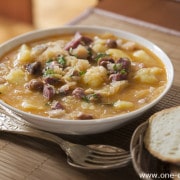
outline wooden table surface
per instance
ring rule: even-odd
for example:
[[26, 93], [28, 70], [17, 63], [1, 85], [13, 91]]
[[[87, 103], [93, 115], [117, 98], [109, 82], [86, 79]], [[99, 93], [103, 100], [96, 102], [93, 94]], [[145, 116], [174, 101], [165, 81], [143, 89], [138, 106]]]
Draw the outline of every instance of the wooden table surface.
[[[61, 149], [57, 145], [44, 141], [21, 136], [12, 135], [0, 132], [0, 180], [21, 180], [25, 179], [30, 180], [89, 180], [108, 180], [110, 179], [117, 180], [121, 179], [126, 180], [134, 179], [133, 180], [139, 179], [131, 164], [126, 167], [118, 169], [105, 171], [88, 171], [76, 169], [69, 166], [66, 162], [66, 157]], [[166, 97], [162, 99], [160, 103], [153, 107], [152, 110], [146, 113], [141, 117], [124, 127], [108, 132], [95, 135], [77, 136], [73, 136], [61, 135], [66, 139], [79, 143], [85, 144], [94, 143], [108, 144], [118, 146], [128, 150], [132, 133], [137, 126], [155, 112], [165, 108], [171, 107], [180, 104], [180, 53], [179, 49], [180, 45], [180, 32], [146, 23], [97, 9], [90, 9], [80, 17], [69, 23], [72, 25], [91, 25], [106, 26], [116, 28], [134, 33], [142, 36], [152, 41], [165, 51], [172, 61], [175, 71], [175, 76], [172, 88], [166, 96]]]
[[180, 31], [180, 20], [179, 22], [180, 16], [180, 1], [178, 0], [127, 0], [100, 0], [96, 7], [102, 9], [113, 12], [130, 17], [153, 23], [157, 25], [161, 25], [162, 26]]

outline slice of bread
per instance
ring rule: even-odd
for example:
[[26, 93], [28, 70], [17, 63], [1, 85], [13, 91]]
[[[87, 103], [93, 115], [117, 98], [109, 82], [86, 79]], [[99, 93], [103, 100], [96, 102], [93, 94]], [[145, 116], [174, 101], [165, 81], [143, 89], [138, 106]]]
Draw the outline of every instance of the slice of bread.
[[180, 163], [180, 106], [176, 106], [178, 107], [174, 107], [167, 109], [161, 111], [156, 113], [149, 118], [149, 124], [147, 130], [145, 134], [144, 141], [145, 146], [150, 153], [154, 156], [163, 161], [166, 161], [172, 163]]

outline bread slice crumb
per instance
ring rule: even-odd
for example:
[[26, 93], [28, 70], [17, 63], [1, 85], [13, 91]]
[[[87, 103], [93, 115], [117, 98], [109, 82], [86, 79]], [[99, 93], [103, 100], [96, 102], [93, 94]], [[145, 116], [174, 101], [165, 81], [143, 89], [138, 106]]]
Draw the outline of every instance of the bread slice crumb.
[[156, 113], [149, 118], [149, 124], [147, 130], [145, 134], [144, 141], [145, 146], [150, 153], [154, 156], [163, 161], [179, 164], [180, 162], [180, 106], [176, 106], [168, 109], [166, 109]]

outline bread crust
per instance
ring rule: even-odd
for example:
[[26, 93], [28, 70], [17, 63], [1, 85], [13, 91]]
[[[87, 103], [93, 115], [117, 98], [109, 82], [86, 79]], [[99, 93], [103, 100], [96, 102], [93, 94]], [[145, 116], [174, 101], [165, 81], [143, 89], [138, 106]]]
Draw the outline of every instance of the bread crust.
[[[179, 164], [180, 162], [180, 156], [172, 157], [174, 156], [170, 155], [169, 156], [162, 153], [162, 150], [158, 150], [158, 148], [151, 147], [154, 145], [152, 145], [153, 143], [158, 144], [158, 143], [154, 141], [158, 139], [159, 138], [154, 138], [152, 132], [154, 132], [152, 128], [155, 128], [153, 123], [155, 123], [161, 125], [162, 118], [165, 118], [162, 120], [166, 122], [163, 123], [167, 123], [168, 120], [170, 120], [163, 117], [168, 116], [173, 116], [175, 112], [179, 114], [178, 117], [176, 114], [175, 120], [178, 121], [177, 127], [178, 126], [180, 126], [180, 110], [180, 106], [176, 106], [171, 108], [165, 109], [156, 113], [149, 118], [149, 124], [145, 134], [144, 141], [145, 147], [152, 155], [161, 160], [164, 161], [176, 164]], [[161, 144], [164, 143], [163, 145], [170, 149], [171, 148], [169, 142], [165, 142], [168, 140], [165, 135], [163, 140], [162, 138], [162, 142], [160, 142]], [[162, 130], [163, 131], [168, 132], [166, 133], [171, 132], [171, 133], [173, 137], [174, 129], [168, 129], [172, 127], [167, 126], [167, 128]], [[178, 141], [178, 148], [180, 148], [180, 138], [176, 141]], [[161, 127], [159, 127], [159, 130], [161, 130]], [[179, 153], [180, 149], [176, 151], [178, 151]], [[157, 134], [158, 136], [158, 133]], [[168, 144], [165, 144], [166, 143]]]

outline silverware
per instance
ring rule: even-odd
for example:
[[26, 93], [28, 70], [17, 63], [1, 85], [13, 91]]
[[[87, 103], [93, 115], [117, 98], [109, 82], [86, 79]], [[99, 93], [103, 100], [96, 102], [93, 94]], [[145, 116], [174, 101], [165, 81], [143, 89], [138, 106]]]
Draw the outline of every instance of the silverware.
[[20, 117], [15, 114], [7, 108], [3, 107], [3, 108], [6, 112], [2, 110], [0, 110], [0, 131], [10, 133], [24, 135], [28, 136], [35, 137], [53, 142], [58, 144], [66, 154], [67, 156], [67, 160], [68, 164], [74, 167], [84, 169], [91, 169], [95, 170], [98, 169], [107, 169], [118, 168], [126, 166], [131, 160], [131, 156], [129, 152], [123, 149], [116, 147], [113, 146], [96, 144], [92, 145], [86, 145], [88, 146], [76, 144], [67, 141], [54, 134], [31, 127], [31, 126]]

